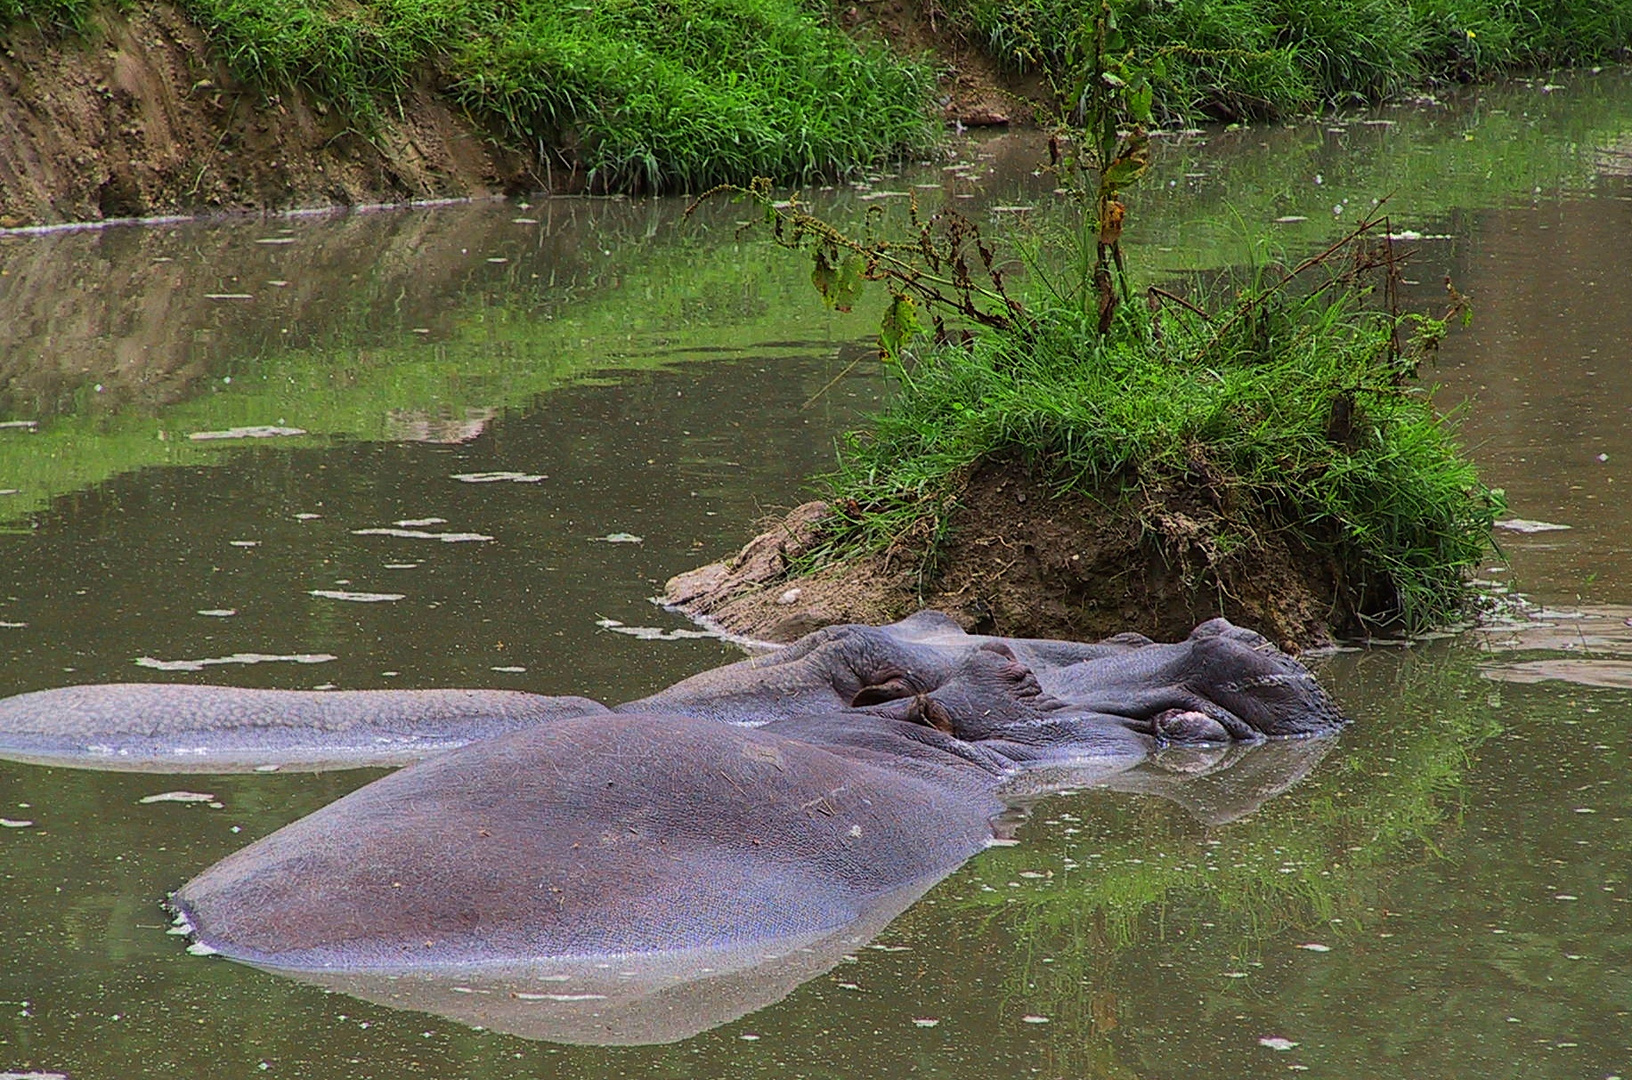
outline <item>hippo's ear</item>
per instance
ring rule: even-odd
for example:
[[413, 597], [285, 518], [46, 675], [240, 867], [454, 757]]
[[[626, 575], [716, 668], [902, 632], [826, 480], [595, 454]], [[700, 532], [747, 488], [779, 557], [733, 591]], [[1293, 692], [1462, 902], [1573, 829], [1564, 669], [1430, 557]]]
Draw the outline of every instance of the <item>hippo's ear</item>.
[[913, 696], [917, 692], [909, 686], [904, 678], [896, 677], [877, 684], [862, 687], [854, 696], [850, 703], [851, 707], [869, 706]]

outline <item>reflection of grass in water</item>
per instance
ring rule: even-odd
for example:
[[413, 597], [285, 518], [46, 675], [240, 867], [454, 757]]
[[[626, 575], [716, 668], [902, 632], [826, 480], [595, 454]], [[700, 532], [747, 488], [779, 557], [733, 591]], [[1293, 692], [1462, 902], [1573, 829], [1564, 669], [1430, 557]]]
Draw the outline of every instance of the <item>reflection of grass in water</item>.
[[[1301, 786], [1245, 819], [1219, 827], [1201, 826], [1170, 805], [1119, 798], [1045, 802], [1035, 815], [1053, 822], [1045, 836], [984, 854], [965, 875], [958, 905], [1011, 933], [1023, 957], [1005, 983], [1005, 994], [1056, 1020], [1054, 1050], [1091, 1075], [1117, 1075], [1105, 1035], [1116, 1025], [1115, 1001], [1105, 999], [1115, 958], [1132, 947], [1183, 941], [1189, 968], [1212, 975], [1253, 969], [1252, 960], [1271, 937], [1299, 928], [1319, 931], [1315, 941], [1337, 945], [1378, 920], [1394, 870], [1437, 854], [1436, 834], [1455, 825], [1471, 753], [1502, 728], [1490, 711], [1476, 706], [1487, 695], [1469, 655], [1454, 653], [1435, 657], [1405, 657], [1387, 694], [1392, 722], [1368, 735], [1366, 749], [1330, 757]], [[1062, 814], [1077, 814], [1083, 833], [1064, 837]], [[1195, 986], [1174, 985], [1173, 1000], [1193, 1000]], [[1227, 996], [1240, 990], [1231, 982], [1220, 992]], [[1010, 880], [1041, 887], [1008, 888]], [[1020, 874], [1052, 874], [1040, 882]]]
[[[798, 283], [774, 276], [784, 264], [761, 250], [730, 260], [700, 258], [687, 242], [630, 246], [615, 282], [580, 303], [562, 305], [551, 296], [557, 318], [538, 318], [544, 299], [521, 289], [500, 304], [479, 296], [465, 303], [447, 341], [334, 346], [272, 352], [233, 365], [231, 386], [215, 381], [209, 392], [161, 410], [158, 415], [97, 413], [89, 387], [82, 408], [43, 424], [36, 434], [0, 432], [0, 477], [20, 494], [0, 498], [0, 521], [16, 520], [60, 495], [144, 466], [209, 464], [240, 448], [295, 445], [334, 438], [373, 440], [403, 439], [403, 427], [418, 421], [456, 420], [527, 406], [542, 392], [589, 379], [593, 373], [653, 370], [723, 354], [773, 357], [809, 353], [807, 346], [762, 344], [791, 338], [788, 311], [795, 311], [811, 339], [837, 328], [841, 340], [861, 334], [860, 324], [835, 323], [782, 296]], [[258, 425], [293, 426], [311, 433], [306, 439], [194, 443], [189, 433]]]
[[[768, 251], [768, 245], [734, 241], [729, 207], [711, 236], [670, 226], [666, 217], [591, 231], [611, 255], [590, 260], [583, 278], [568, 289], [521, 280], [501, 293], [473, 292], [452, 300], [454, 334], [444, 345], [380, 343], [364, 308], [342, 309], [341, 323], [309, 334], [323, 346], [246, 357], [231, 366], [234, 384], [160, 410], [158, 417], [90, 415], [91, 394], [75, 415], [52, 420], [36, 435], [0, 432], [0, 488], [20, 488], [22, 495], [0, 496], [0, 521], [15, 521], [63, 494], [147, 465], [195, 465], [214, 461], [224, 450], [157, 435], [286, 421], [323, 437], [384, 438], [391, 414], [520, 408], [541, 392], [597, 371], [651, 367], [721, 347], [741, 349], [791, 337], [790, 325], [853, 339], [870, 330], [866, 315], [833, 324], [812, 309], [806, 269]], [[1220, 154], [1202, 147], [1168, 147], [1158, 163], [1158, 179], [1137, 191], [1135, 232], [1161, 253], [1134, 260], [1161, 271], [1232, 264], [1259, 224], [1285, 214], [1307, 214], [1309, 222], [1276, 226], [1275, 238], [1292, 251], [1305, 248], [1333, 232], [1331, 205], [1393, 191], [1396, 210], [1418, 220], [1590, 180], [1594, 171], [1593, 150], [1632, 128], [1632, 101], [1621, 80], [1571, 76], [1569, 93], [1544, 94], [1520, 87], [1486, 91], [1469, 114], [1402, 114], [1399, 129], [1350, 127], [1351, 153], [1336, 153], [1317, 127], [1247, 131], [1230, 137], [1269, 142], [1267, 151]], [[833, 196], [840, 221], [874, 206], [843, 193]], [[1182, 174], [1206, 170], [1210, 177], [1195, 187]]]

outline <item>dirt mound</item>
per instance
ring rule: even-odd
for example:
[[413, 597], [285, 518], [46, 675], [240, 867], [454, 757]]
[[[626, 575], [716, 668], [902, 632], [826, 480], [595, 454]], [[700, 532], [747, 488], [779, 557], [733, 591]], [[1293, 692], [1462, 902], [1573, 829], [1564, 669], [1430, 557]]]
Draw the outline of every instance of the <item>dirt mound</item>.
[[732, 559], [671, 579], [665, 599], [681, 610], [746, 637], [782, 642], [831, 623], [891, 621], [925, 606], [947, 612], [973, 632], [1088, 640], [1134, 630], [1163, 641], [1183, 637], [1196, 623], [1218, 615], [1257, 630], [1291, 651], [1327, 643], [1346, 617], [1334, 604], [1337, 580], [1325, 557], [1291, 547], [1266, 530], [1241, 543], [1206, 485], [1108, 504], [1075, 494], [1056, 498], [1042, 481], [1017, 465], [986, 466], [970, 477], [951, 518], [951, 536], [932, 567], [911, 546], [792, 577], [788, 566], [809, 548], [831, 512], [821, 502], [802, 505]]
[[365, 129], [293, 92], [268, 97], [237, 82], [213, 56], [201, 31], [172, 6], [145, 4], [122, 13], [106, 9], [99, 24], [81, 36], [56, 38], [22, 23], [6, 31], [6, 50], [0, 54], [0, 227], [235, 209], [274, 209], [480, 195], [518, 188], [540, 188], [521, 156], [496, 147], [423, 87], [404, 93], [401, 112], [383, 113]]

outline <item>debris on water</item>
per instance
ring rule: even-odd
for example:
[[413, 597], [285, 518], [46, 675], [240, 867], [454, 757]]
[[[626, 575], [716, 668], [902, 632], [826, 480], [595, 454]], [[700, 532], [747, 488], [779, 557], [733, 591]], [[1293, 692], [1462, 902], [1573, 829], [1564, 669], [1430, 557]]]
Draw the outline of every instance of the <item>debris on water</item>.
[[229, 617], [234, 616], [238, 613], [236, 609], [222, 608], [220, 609], [201, 609], [196, 612], [198, 615], [212, 617]]
[[309, 512], [303, 512], [294, 514], [295, 519], [303, 521], [320, 519], [323, 515]]
[[234, 439], [287, 437], [302, 436], [308, 434], [306, 430], [297, 428], [271, 425], [253, 425], [214, 431], [203, 431], [190, 433], [188, 439], [195, 441]]
[[0, 628], [26, 628], [29, 624], [25, 622], [0, 621]]
[[534, 474], [512, 471], [492, 471], [475, 473], [453, 474], [452, 479], [467, 483], [487, 483], [498, 482], [535, 483], [548, 479], [548, 475], [540, 474]]
[[379, 535], [413, 539], [431, 539], [446, 543], [465, 542], [484, 542], [494, 540], [493, 536], [483, 534], [455, 532], [445, 533], [436, 533], [417, 530], [397, 528], [373, 528], [352, 530], [353, 535]]
[[912, 1021], [914, 1026], [922, 1028], [931, 1028], [937, 1026], [940, 1021], [938, 1018], [924, 1017], [915, 1017]]
[[409, 528], [424, 527], [447, 523], [447, 519], [436, 517], [427, 517], [416, 519], [404, 519], [393, 522], [394, 526]]
[[232, 546], [243, 548], [250, 548], [259, 546], [260, 541], [250, 540], [233, 540], [228, 542]]
[[528, 669], [523, 666], [511, 665], [506, 666], [492, 666], [490, 670], [503, 673], [525, 673]]
[[629, 626], [616, 619], [603, 618], [596, 621], [597, 627], [644, 640], [671, 641], [676, 640], [718, 638], [722, 636], [720, 632], [712, 630], [692, 629], [683, 628], [668, 630], [659, 627], [639, 626]]
[[1275, 1051], [1286, 1051], [1296, 1047], [1299, 1043], [1280, 1037], [1271, 1036], [1259, 1038], [1258, 1043]]
[[0, 1073], [0, 1080], [70, 1080], [68, 1074], [56, 1072], [40, 1071], [26, 1071], [22, 1072], [9, 1071]]
[[1484, 678], [1500, 682], [1532, 684], [1547, 680], [1556, 680], [1587, 686], [1614, 689], [1632, 689], [1632, 662], [1603, 659], [1552, 659], [1483, 666], [1478, 670]]
[[739, 1036], [739, 1039], [743, 1041], [757, 1041], [761, 1039], [761, 1036], [757, 1034], [746, 1033]]
[[26, 828], [35, 825], [34, 820], [24, 819], [12, 819], [0, 817], [0, 827], [15, 829]]
[[159, 793], [143, 797], [137, 801], [141, 804], [151, 804], [168, 802], [183, 803], [207, 803], [214, 802], [216, 798], [213, 794], [180, 790]]
[[316, 589], [308, 591], [310, 596], [326, 598], [344, 601], [369, 603], [398, 601], [405, 598], [405, 594], [360, 592]]
[[236, 653], [229, 656], [188, 660], [162, 660], [144, 656], [134, 660], [135, 665], [157, 670], [172, 671], [196, 671], [212, 665], [235, 664], [256, 664], [270, 662], [289, 662], [305, 664], [313, 664], [334, 661], [337, 657], [331, 654], [301, 654], [279, 655], [252, 653]]
[[1513, 518], [1494, 522], [1494, 526], [1525, 534], [1555, 531], [1570, 530], [1572, 526], [1565, 524], [1519, 518]]
[[625, 532], [615, 532], [603, 536], [590, 538], [594, 541], [613, 543], [642, 543], [644, 538], [637, 535]]

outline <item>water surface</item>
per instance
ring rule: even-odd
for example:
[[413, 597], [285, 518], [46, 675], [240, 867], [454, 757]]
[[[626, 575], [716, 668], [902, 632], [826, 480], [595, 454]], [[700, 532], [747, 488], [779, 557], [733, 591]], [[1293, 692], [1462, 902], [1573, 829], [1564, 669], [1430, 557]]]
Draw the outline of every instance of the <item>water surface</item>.
[[[1134, 213], [1147, 263], [1179, 271], [1239, 262], [1258, 236], [1294, 255], [1330, 236], [1373, 198], [1390, 195], [1398, 229], [1421, 233], [1413, 299], [1435, 305], [1446, 273], [1475, 300], [1476, 323], [1449, 339], [1432, 376], [1444, 403], [1463, 401], [1468, 446], [1518, 515], [1571, 528], [1504, 536], [1486, 579], [1593, 617], [1546, 638], [1495, 633], [1331, 656], [1322, 673], [1357, 722], [1302, 784], [1243, 819], [1207, 823], [1172, 802], [1096, 790], [1040, 802], [1013, 845], [982, 854], [832, 969], [757, 1012], [666, 1047], [556, 1046], [378, 1006], [184, 951], [158, 901], [216, 859], [379, 774], [146, 777], [0, 764], [0, 1071], [99, 1076], [1108, 1076], [1418, 1075], [1608, 1077], [1632, 1068], [1632, 796], [1626, 783], [1632, 695], [1612, 685], [1489, 678], [1493, 668], [1539, 660], [1632, 663], [1622, 620], [1632, 615], [1627, 472], [1632, 81], [1610, 72], [1492, 90], [1466, 101], [1172, 140]], [[687, 629], [647, 601], [666, 577], [731, 549], [760, 515], [806, 497], [836, 438], [889, 392], [864, 340], [876, 314], [830, 315], [812, 300], [806, 267], [737, 232], [743, 208], [720, 202], [683, 224], [681, 201], [560, 201], [0, 238], [0, 690], [13, 693], [77, 682], [191, 680], [283, 687], [490, 686], [626, 700], [741, 653], [712, 639], [644, 640], [619, 628]], [[818, 196], [842, 215], [920, 195], [990, 220], [1046, 220], [1055, 196], [1034, 141], [1007, 139]], [[197, 802], [141, 800], [175, 790], [213, 796]]]

